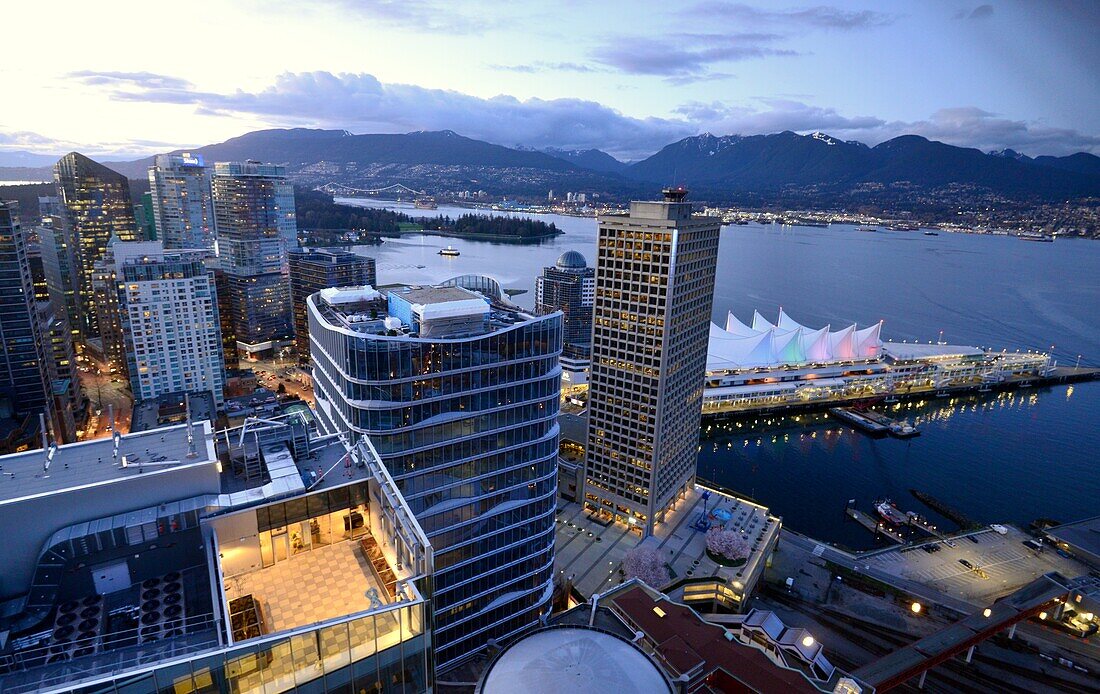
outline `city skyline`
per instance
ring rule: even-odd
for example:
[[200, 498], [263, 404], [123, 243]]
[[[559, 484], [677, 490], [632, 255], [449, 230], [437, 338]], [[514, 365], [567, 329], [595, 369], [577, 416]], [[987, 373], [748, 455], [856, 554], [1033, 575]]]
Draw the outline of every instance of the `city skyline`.
[[[299, 4], [277, 3], [261, 16], [250, 0], [170, 18], [178, 41], [228, 42], [244, 24], [284, 48], [276, 56], [262, 51], [231, 64], [191, 51], [150, 51], [136, 64], [127, 41], [101, 42], [94, 61], [75, 62], [63, 52], [49, 52], [18, 69], [0, 68], [9, 88], [21, 95], [0, 121], [0, 150], [60, 154], [76, 147], [94, 156], [123, 158], [215, 142], [263, 127], [329, 127], [360, 133], [447, 129], [506, 145], [602, 148], [626, 160], [644, 157], [670, 141], [702, 132], [753, 134], [785, 130], [824, 132], [873, 144], [910, 131], [949, 143], [989, 149], [1011, 147], [1032, 155], [1100, 150], [1100, 122], [1089, 68], [1100, 60], [1091, 37], [1100, 22], [1100, 11], [1091, 3], [1063, 3], [1056, 8], [1012, 2], [941, 2], [901, 7], [851, 1], [811, 7], [781, 3], [738, 4], [703, 0], [680, 8], [567, 5], [559, 12], [486, 2], [457, 8], [431, 2], [353, 4], [335, 0]], [[73, 4], [50, 26], [60, 44], [93, 33], [133, 35], [158, 22], [157, 9], [96, 11]], [[13, 24], [34, 23], [34, 9], [14, 6], [7, 11]], [[34, 34], [15, 34], [14, 51], [33, 51]], [[525, 23], [541, 27], [537, 35], [513, 31]], [[86, 114], [80, 120], [67, 117], [74, 107]]]

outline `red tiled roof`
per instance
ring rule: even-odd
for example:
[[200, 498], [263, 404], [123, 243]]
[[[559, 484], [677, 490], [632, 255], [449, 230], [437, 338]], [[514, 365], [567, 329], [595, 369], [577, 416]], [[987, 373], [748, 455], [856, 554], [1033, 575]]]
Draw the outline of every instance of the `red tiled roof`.
[[[666, 600], [656, 600], [640, 587], [635, 586], [609, 600], [633, 625], [643, 631], [674, 678], [701, 663], [703, 667], [692, 679], [691, 685], [700, 684], [705, 677], [711, 687], [721, 691], [739, 692], [747, 689], [762, 692], [819, 692], [808, 680], [799, 673], [776, 665], [763, 653], [752, 647], [726, 640], [724, 627], [704, 622], [691, 608]], [[658, 616], [653, 609], [659, 606], [665, 617]]]

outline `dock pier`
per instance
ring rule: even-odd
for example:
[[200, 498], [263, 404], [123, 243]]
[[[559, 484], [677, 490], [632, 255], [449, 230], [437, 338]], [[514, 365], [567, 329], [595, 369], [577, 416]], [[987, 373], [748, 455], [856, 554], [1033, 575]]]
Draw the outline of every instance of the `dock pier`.
[[[875, 401], [902, 402], [934, 397], [941, 393], [944, 397], [948, 397], [1014, 390], [1018, 388], [1035, 386], [1040, 387], [1100, 380], [1100, 367], [1059, 367], [1053, 369], [1045, 376], [1038, 375], [1009, 378], [1001, 382], [956, 384], [876, 393], [869, 397]], [[860, 402], [865, 402], [869, 399], [865, 394], [845, 398], [841, 397], [804, 402], [793, 400], [779, 404], [725, 409], [703, 409], [703, 420], [728, 420], [774, 414], [782, 415], [809, 412], [825, 411]]]
[[883, 523], [849, 505], [845, 510], [846, 515], [873, 533], [887, 538], [899, 544], [905, 544], [905, 539], [896, 531], [888, 527]]
[[834, 407], [828, 409], [828, 414], [873, 437], [882, 437], [889, 433], [889, 427], [859, 411], [849, 407]]

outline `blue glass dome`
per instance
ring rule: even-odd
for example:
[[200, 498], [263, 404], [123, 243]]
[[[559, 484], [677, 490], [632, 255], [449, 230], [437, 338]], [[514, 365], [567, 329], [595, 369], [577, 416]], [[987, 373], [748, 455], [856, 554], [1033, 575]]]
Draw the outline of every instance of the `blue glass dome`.
[[562, 254], [556, 262], [556, 267], [561, 270], [577, 270], [587, 268], [586, 258], [581, 254], [573, 249]]

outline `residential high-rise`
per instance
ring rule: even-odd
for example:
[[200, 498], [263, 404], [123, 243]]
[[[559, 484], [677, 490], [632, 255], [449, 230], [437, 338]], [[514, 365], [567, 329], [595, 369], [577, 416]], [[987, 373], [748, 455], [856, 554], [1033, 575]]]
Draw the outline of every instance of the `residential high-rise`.
[[595, 269], [587, 266], [585, 258], [578, 251], [567, 251], [560, 256], [553, 267], [544, 268], [542, 275], [536, 278], [535, 295], [535, 310], [540, 316], [560, 310], [563, 314], [563, 341], [567, 352], [575, 352], [577, 356], [587, 356], [591, 348], [593, 304], [595, 292]]
[[150, 192], [156, 239], [162, 242], [166, 250], [177, 249], [201, 249], [214, 250], [216, 237], [214, 212], [209, 169], [205, 167], [202, 156], [184, 153], [157, 155], [154, 166], [149, 169]]
[[309, 343], [308, 320], [305, 303], [307, 297], [325, 288], [369, 285], [376, 286], [375, 259], [337, 249], [292, 249], [288, 257], [291, 301], [293, 309], [295, 338], [298, 362], [303, 365], [309, 364]]
[[216, 163], [212, 186], [218, 242], [220, 271], [225, 273], [226, 301], [229, 308], [228, 320], [237, 339], [238, 348], [252, 356], [268, 353], [289, 342], [293, 334], [289, 288], [287, 251], [298, 245], [294, 203], [293, 185], [287, 180], [283, 166], [250, 162], [241, 163]]
[[384, 294], [368, 287], [324, 290], [307, 298], [316, 411], [323, 430], [341, 433], [353, 443], [368, 437], [430, 540], [436, 569], [433, 596], [437, 667], [444, 671], [484, 647], [490, 639], [503, 640], [547, 616], [552, 594], [560, 384], [561, 316], [557, 313], [537, 318], [458, 286], [396, 288]]
[[684, 189], [669, 189], [661, 202], [632, 202], [629, 214], [599, 216], [591, 375], [589, 381], [589, 416], [584, 505], [589, 509], [648, 535], [678, 497], [694, 483], [710, 319], [719, 240], [720, 219], [693, 216]]
[[[149, 400], [166, 393], [186, 391], [204, 391], [212, 393], [217, 407], [222, 405], [225, 377], [221, 333], [214, 277], [205, 264], [206, 251], [164, 251], [159, 241], [134, 243], [113, 243], [100, 266], [105, 280], [100, 284], [104, 351], [110, 355], [121, 354], [121, 371], [128, 377], [135, 400]], [[104, 326], [113, 325], [109, 332]]]
[[51, 416], [48, 378], [39, 330], [30, 265], [27, 256], [26, 239], [20, 223], [18, 203], [14, 201], [0, 201], [0, 419], [21, 419], [41, 413]]
[[96, 338], [98, 331], [97, 308], [93, 299], [92, 279], [95, 263], [101, 259], [111, 238], [115, 237], [122, 241], [133, 241], [138, 239], [129, 185], [126, 177], [76, 152], [72, 152], [61, 158], [54, 166], [54, 176], [62, 208], [62, 225], [63, 245], [72, 256], [68, 263], [72, 277], [66, 282], [72, 285], [71, 299], [73, 304], [68, 311], [71, 323], [85, 341]]

